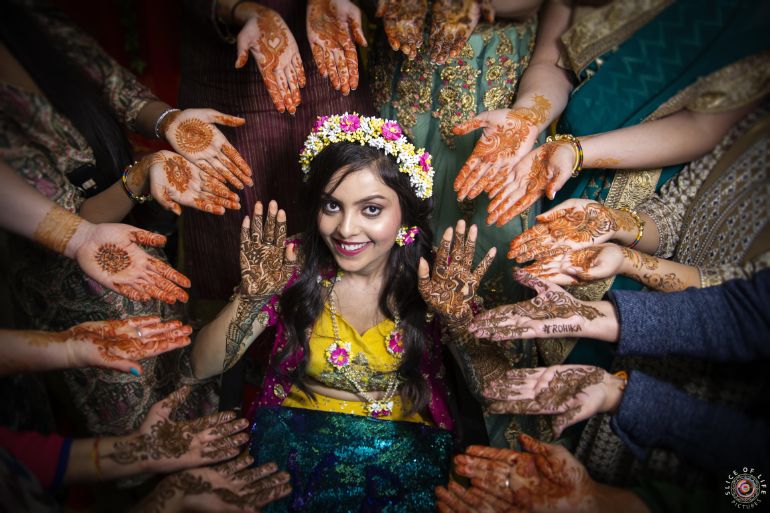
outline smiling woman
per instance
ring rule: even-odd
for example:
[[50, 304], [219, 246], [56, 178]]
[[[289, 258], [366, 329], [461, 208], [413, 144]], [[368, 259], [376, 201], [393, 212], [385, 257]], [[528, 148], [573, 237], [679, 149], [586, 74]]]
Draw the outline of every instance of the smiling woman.
[[[252, 427], [251, 453], [257, 463], [274, 461], [292, 475], [293, 496], [268, 507], [267, 512], [298, 508], [315, 511], [348, 511], [364, 509], [398, 511], [434, 511], [434, 487], [447, 482], [453, 440], [440, 342], [440, 317], [433, 318], [418, 288], [418, 263], [433, 264], [430, 223], [432, 179], [430, 155], [408, 142], [397, 123], [350, 114], [319, 118], [300, 158], [307, 178], [305, 203], [313, 214], [300, 242], [286, 241], [286, 214], [271, 201], [264, 224], [259, 203], [253, 220], [244, 220], [242, 235], [242, 286], [232, 302], [198, 336], [193, 353], [193, 367], [199, 376], [211, 376], [232, 365], [267, 325], [276, 325], [276, 336], [260, 397], [251, 409]], [[470, 299], [476, 288], [459, 284]]]

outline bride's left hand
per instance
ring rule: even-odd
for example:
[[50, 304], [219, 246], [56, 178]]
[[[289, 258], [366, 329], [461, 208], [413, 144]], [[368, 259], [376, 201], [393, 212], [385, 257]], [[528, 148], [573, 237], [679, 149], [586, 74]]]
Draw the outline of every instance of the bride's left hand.
[[418, 270], [418, 286], [421, 295], [430, 308], [440, 314], [452, 330], [463, 330], [467, 328], [473, 317], [472, 301], [474, 300], [479, 283], [488, 269], [496, 253], [496, 247], [490, 249], [475, 270], [471, 269], [475, 250], [477, 231], [476, 225], [472, 225], [466, 239], [464, 219], [457, 222], [455, 234], [450, 227], [445, 231], [436, 255], [434, 271], [431, 277], [429, 264], [421, 257]]

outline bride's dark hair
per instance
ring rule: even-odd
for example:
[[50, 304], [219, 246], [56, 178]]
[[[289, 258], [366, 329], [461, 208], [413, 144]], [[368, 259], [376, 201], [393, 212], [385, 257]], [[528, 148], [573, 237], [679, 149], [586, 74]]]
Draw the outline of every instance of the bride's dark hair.
[[286, 344], [278, 359], [283, 360], [300, 347], [304, 347], [304, 359], [290, 375], [295, 385], [312, 397], [311, 393], [303, 382], [309, 350], [309, 333], [322, 311], [329, 290], [322, 286], [317, 278], [323, 271], [336, 268], [335, 260], [319, 233], [317, 219], [326, 193], [334, 192], [326, 189], [334, 177], [333, 189], [349, 174], [368, 168], [377, 173], [384, 184], [395, 191], [399, 199], [403, 225], [419, 227], [420, 232], [413, 244], [402, 246], [394, 245], [388, 257], [378, 306], [388, 317], [393, 318], [396, 310], [401, 320], [405, 351], [398, 372], [403, 381], [400, 390], [401, 399], [407, 414], [422, 410], [428, 405], [429, 395], [427, 384], [420, 371], [422, 355], [428, 347], [425, 331], [427, 306], [419, 294], [417, 269], [420, 256], [433, 265], [431, 246], [432, 232], [430, 225], [432, 199], [422, 200], [416, 197], [407, 174], [401, 173], [395, 160], [376, 148], [356, 143], [340, 142], [328, 146], [313, 159], [305, 192], [305, 203], [310, 207], [301, 249], [304, 259], [303, 271], [299, 278], [285, 291], [280, 300], [280, 310], [285, 326]]

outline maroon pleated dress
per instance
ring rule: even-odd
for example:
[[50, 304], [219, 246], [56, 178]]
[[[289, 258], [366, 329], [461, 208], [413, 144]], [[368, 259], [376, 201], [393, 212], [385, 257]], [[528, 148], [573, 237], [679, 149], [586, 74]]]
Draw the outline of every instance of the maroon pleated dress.
[[321, 77], [312, 58], [305, 27], [306, 1], [278, 0], [259, 2], [273, 9], [282, 16], [297, 41], [308, 82], [301, 92], [302, 101], [294, 116], [276, 110], [265, 87], [257, 66], [251, 57], [246, 67], [235, 70], [236, 44], [228, 44], [219, 36], [211, 19], [211, 1], [188, 0], [184, 3], [179, 108], [211, 108], [246, 119], [246, 126], [236, 129], [219, 127], [254, 170], [254, 186], [240, 192], [242, 208], [240, 212], [229, 211], [223, 216], [215, 216], [191, 209], [185, 209], [183, 224], [185, 270], [193, 284], [192, 296], [197, 299], [227, 299], [240, 279], [238, 258], [239, 232], [243, 216], [252, 214], [256, 201], [276, 200], [287, 211], [288, 233], [301, 231], [306, 213], [300, 199], [301, 173], [298, 161], [298, 154], [316, 116], [347, 111], [370, 115], [374, 113], [364, 70], [359, 69], [360, 83], [358, 89], [345, 96], [333, 89], [328, 79]]

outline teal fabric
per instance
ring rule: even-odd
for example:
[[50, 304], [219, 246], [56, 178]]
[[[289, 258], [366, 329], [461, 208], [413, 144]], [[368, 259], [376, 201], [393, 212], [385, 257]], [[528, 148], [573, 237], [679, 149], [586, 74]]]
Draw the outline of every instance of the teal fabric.
[[[762, 0], [677, 0], [616, 49], [609, 51], [601, 57], [601, 67], [594, 63], [580, 77], [582, 81], [573, 93], [558, 125], [558, 132], [584, 136], [639, 124], [669, 99], [702, 77], [740, 59], [770, 48], [770, 3]], [[571, 198], [605, 199], [615, 172], [608, 170], [591, 170], [569, 181], [547, 208]], [[672, 166], [664, 169], [658, 184], [658, 188], [679, 171], [682, 166]]]
[[435, 511], [434, 487], [448, 483], [453, 440], [451, 432], [417, 423], [379, 420], [368, 417], [312, 410], [278, 407], [265, 407], [257, 410], [252, 424], [250, 450], [256, 465], [273, 462], [291, 475], [292, 495], [263, 508], [265, 512], [372, 512], [399, 513]]

